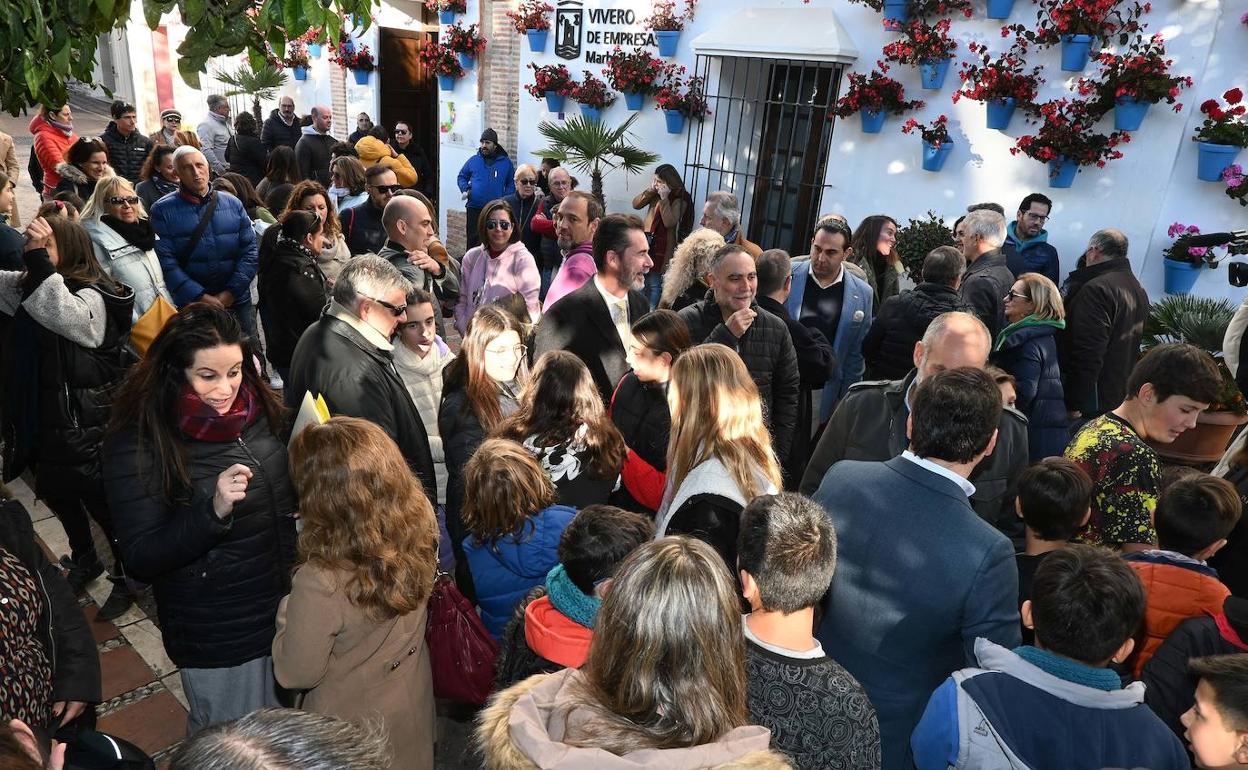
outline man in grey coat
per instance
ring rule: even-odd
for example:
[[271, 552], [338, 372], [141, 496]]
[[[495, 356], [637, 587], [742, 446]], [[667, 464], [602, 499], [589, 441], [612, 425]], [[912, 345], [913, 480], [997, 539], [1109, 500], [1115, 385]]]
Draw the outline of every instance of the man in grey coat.
[[202, 151], [209, 164], [212, 175], [216, 177], [230, 169], [225, 159], [225, 151], [234, 132], [230, 122], [231, 108], [227, 98], [218, 94], [212, 94], [207, 97], [208, 113], [203, 121], [197, 126], [197, 134], [202, 146]]

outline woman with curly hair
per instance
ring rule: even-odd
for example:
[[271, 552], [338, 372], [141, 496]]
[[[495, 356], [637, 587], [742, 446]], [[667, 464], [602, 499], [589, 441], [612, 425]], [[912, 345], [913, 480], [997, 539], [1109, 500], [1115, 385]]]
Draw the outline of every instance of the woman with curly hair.
[[436, 572], [438, 531], [432, 506], [394, 442], [375, 424], [358, 418], [336, 417], [324, 424], [307, 428], [294, 437], [290, 450], [292, 479], [298, 491], [303, 528], [299, 542], [299, 562], [291, 592], [280, 604], [272, 648], [276, 680], [285, 688], [307, 691], [302, 708], [354, 721], [381, 719], [388, 733], [394, 768], [428, 768], [433, 766], [434, 706], [430, 661], [425, 639], [428, 601]]
[[277, 218], [284, 221], [287, 213], [298, 210], [309, 211], [317, 215], [323, 223], [321, 248], [317, 251], [317, 263], [331, 287], [351, 255], [343, 234], [337, 209], [325, 187], [315, 181], [302, 181], [295, 185], [291, 192], [285, 208]]
[[702, 228], [687, 236], [675, 250], [666, 272], [661, 297], [657, 307], [677, 311], [703, 300], [709, 288], [705, 281], [711, 259], [717, 251], [725, 245], [724, 238], [717, 232], [708, 228]]

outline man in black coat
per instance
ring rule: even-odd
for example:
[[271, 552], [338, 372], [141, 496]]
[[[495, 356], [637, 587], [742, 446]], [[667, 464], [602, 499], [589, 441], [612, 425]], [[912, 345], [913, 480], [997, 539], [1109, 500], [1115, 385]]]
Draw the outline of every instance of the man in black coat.
[[935, 249], [925, 257], [922, 268], [922, 282], [913, 289], [889, 298], [884, 301], [863, 342], [863, 354], [866, 365], [864, 380], [893, 380], [903, 378], [913, 367], [913, 351], [933, 319], [946, 312], [959, 311], [973, 312], [972, 308], [964, 303], [958, 293], [962, 275], [966, 268], [965, 257], [953, 246], [945, 246]]
[[298, 164], [304, 179], [318, 182], [327, 189], [330, 185], [329, 165], [331, 157], [331, 149], [339, 141], [329, 133], [333, 117], [331, 107], [319, 105], [312, 108], [311, 113], [312, 123], [303, 128], [295, 149]]
[[113, 120], [109, 122], [101, 137], [107, 149], [109, 164], [116, 174], [136, 185], [140, 180], [140, 173], [145, 161], [153, 146], [152, 140], [137, 130], [137, 117], [135, 107], [121, 100], [112, 102], [110, 110]]
[[575, 354], [586, 364], [605, 404], [609, 402], [616, 384], [629, 369], [627, 361], [628, 345], [631, 341], [631, 326], [651, 308], [640, 290], [644, 285], [645, 275], [653, 266], [642, 220], [633, 215], [610, 215], [601, 219], [593, 238], [593, 253], [598, 272], [596, 276], [555, 303], [543, 316], [536, 330], [533, 355], [535, 360], [548, 350], [566, 350]]
[[1128, 257], [1128, 240], [1119, 230], [1105, 229], [1093, 234], [1081, 263], [1070, 275], [1065, 295], [1066, 329], [1059, 339], [1059, 354], [1067, 406], [1071, 418], [1077, 420], [1091, 419], [1117, 407], [1126, 397], [1127, 379], [1139, 356], [1139, 348], [1150, 306], [1148, 295], [1134, 275]]
[[758, 278], [755, 260], [742, 245], [731, 243], [717, 251], [710, 263], [711, 297], [684, 308], [679, 314], [688, 326], [693, 343], [721, 343], [737, 351], [758, 388], [773, 441], [773, 448], [782, 465], [787, 461], [797, 424], [800, 379], [796, 354], [790, 334], [783, 320], [761, 310], [756, 302]]
[[394, 170], [376, 164], [366, 170], [366, 190], [369, 199], [340, 213], [341, 228], [351, 254], [378, 253], [384, 246], [387, 236], [382, 219], [385, 207], [400, 188]]
[[960, 292], [962, 301], [973, 308], [975, 313], [988, 328], [991, 338], [995, 340], [996, 334], [1005, 325], [1004, 298], [1013, 284], [1014, 279], [1001, 248], [1006, 236], [1006, 224], [1003, 216], [992, 210], [982, 209], [969, 213], [962, 222], [963, 234], [960, 246], [968, 264], [961, 281]]
[[305, 392], [323, 396], [331, 414], [357, 417], [376, 423], [395, 441], [414, 473], [420, 478], [430, 499], [436, 499], [437, 489], [427, 430], [394, 364], [392, 335], [404, 315], [410, 284], [390, 262], [375, 255], [361, 255], [348, 262], [334, 284], [331, 304], [319, 321], [305, 331], [294, 350], [288, 387], [299, 401]]
[[302, 127], [295, 113], [295, 104], [293, 98], [284, 95], [279, 101], [279, 108], [272, 111], [269, 117], [265, 120], [262, 130], [261, 140], [267, 152], [271, 153], [277, 146], [287, 146], [294, 149], [300, 138]]

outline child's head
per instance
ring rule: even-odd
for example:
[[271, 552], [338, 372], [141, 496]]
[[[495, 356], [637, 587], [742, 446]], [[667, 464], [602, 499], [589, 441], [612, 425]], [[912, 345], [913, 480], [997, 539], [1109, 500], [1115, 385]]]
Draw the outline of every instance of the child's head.
[[410, 349], [416, 351], [426, 351], [434, 344], [437, 333], [437, 320], [439, 305], [430, 293], [420, 288], [413, 288], [406, 297], [407, 306], [405, 318], [398, 326], [401, 341]]
[[1156, 507], [1155, 522], [1160, 548], [1203, 560], [1209, 558], [1226, 543], [1226, 538], [1239, 520], [1241, 513], [1241, 502], [1235, 487], [1225, 479], [1202, 473], [1192, 473], [1179, 478], [1163, 489]]
[[1093, 488], [1092, 480], [1077, 464], [1065, 458], [1050, 457], [1031, 465], [1019, 477], [1016, 510], [1037, 539], [1049, 541], [1069, 541], [1087, 521], [1090, 511], [1090, 500]]
[[836, 536], [830, 520], [821, 506], [798, 494], [782, 493], [757, 497], [743, 510], [738, 541], [738, 561], [745, 597], [754, 609], [789, 614], [808, 608], [819, 602], [830, 584], [836, 564]]
[[609, 505], [590, 505], [578, 512], [562, 533], [558, 548], [558, 557], [570, 580], [586, 595], [593, 595], [599, 584], [612, 577], [620, 563], [637, 547], [654, 538], [655, 527], [650, 518]]
[[558, 501], [553, 482], [531, 453], [518, 443], [500, 438], [488, 438], [479, 446], [464, 468], [465, 496], [461, 515], [465, 528], [478, 542], [492, 544], [508, 536], [519, 535], [531, 517]]
[[1037, 646], [1064, 657], [1096, 667], [1124, 660], [1134, 648], [1133, 636], [1143, 619], [1146, 603], [1144, 590], [1134, 570], [1117, 554], [1105, 549], [1079, 544], [1073, 544], [1048, 554], [1038, 568], [1033, 581], [1032, 600], [1023, 603], [1022, 616], [1024, 624], [1034, 629]]
[[1185, 737], [1195, 758], [1197, 767], [1212, 770], [1248, 765], [1248, 654], [1234, 654], [1191, 659], [1189, 664], [1190, 672], [1200, 678], [1195, 695], [1195, 704], [1180, 718], [1186, 730]]
[[1154, 347], [1142, 356], [1133, 369], [1128, 379], [1126, 401], [1137, 401], [1140, 414], [1135, 419], [1137, 430], [1154, 442], [1171, 443], [1184, 431], [1194, 426], [1198, 415], [1219, 399], [1224, 384], [1213, 359], [1206, 351], [1186, 343], [1166, 343]]
[[1001, 393], [1003, 406], [1010, 407], [1015, 407], [1017, 400], [1017, 381], [1015, 377], [1002, 369], [995, 366], [990, 365], [985, 367], [985, 370], [993, 379]]

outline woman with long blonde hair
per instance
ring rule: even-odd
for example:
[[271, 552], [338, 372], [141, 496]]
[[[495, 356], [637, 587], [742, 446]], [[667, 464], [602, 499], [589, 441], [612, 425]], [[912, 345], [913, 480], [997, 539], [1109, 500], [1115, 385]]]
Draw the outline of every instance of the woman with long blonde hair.
[[657, 537], [685, 532], [708, 542], [718, 550], [728, 565], [736, 565], [736, 545], [741, 510], [757, 495], [778, 493], [781, 483], [781, 472], [764, 419], [759, 392], [740, 357], [726, 346], [714, 343], [695, 346], [684, 353], [673, 365], [668, 397], [672, 419], [667, 462], [667, 485], [657, 521]]
[[136, 323], [160, 297], [172, 305], [173, 299], [166, 286], [162, 269], [154, 251], [156, 237], [140, 196], [130, 181], [119, 175], [101, 179], [81, 213], [81, 221], [89, 234], [97, 261], [108, 274], [134, 291], [132, 318]]
[[279, 606], [273, 647], [274, 673], [282, 687], [306, 691], [303, 708], [349, 720], [381, 719], [389, 735], [393, 767], [433, 767], [434, 707], [429, 653], [425, 643], [426, 609], [436, 573], [438, 532], [433, 508], [394, 442], [375, 424], [358, 418], [336, 417], [324, 424], [306, 428], [292, 440], [290, 451], [292, 478], [299, 496], [303, 528], [299, 541], [300, 568], [296, 571], [291, 592]]
[[708, 227], [695, 231], [684, 239], [676, 248], [663, 279], [663, 287], [658, 307], [678, 311], [703, 299], [709, 287], [705, 281], [712, 256], [726, 244], [722, 235]]

